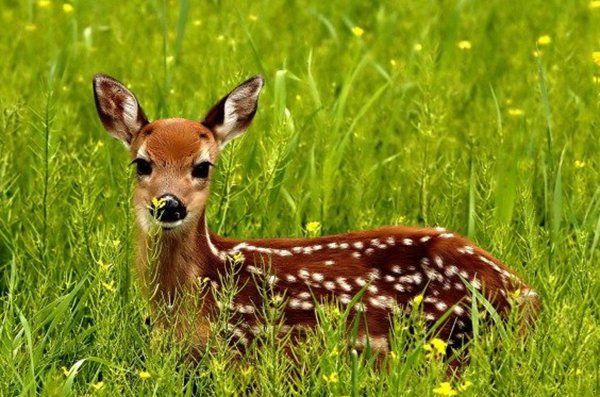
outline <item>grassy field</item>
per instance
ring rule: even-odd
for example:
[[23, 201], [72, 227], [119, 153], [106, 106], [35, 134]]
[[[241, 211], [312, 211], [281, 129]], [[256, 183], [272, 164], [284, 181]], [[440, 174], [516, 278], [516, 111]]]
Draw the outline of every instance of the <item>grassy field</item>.
[[[600, 1], [422, 1], [416, 2], [288, 1], [223, 1], [73, 2], [4, 0], [0, 12], [0, 94], [0, 396], [32, 395], [165, 396], [171, 395], [340, 396], [378, 395], [447, 396], [595, 396], [600, 388]], [[216, 341], [196, 367], [182, 362], [183, 350], [168, 333], [150, 332], [144, 321], [150, 310], [138, 288], [132, 268], [135, 230], [130, 198], [134, 178], [123, 146], [104, 132], [96, 116], [91, 87], [92, 75], [106, 72], [129, 84], [151, 119], [172, 116], [199, 119], [218, 98], [250, 75], [262, 73], [267, 81], [257, 117], [245, 137], [228, 146], [220, 161], [209, 208], [209, 224], [214, 231], [234, 237], [303, 236], [308, 222], [320, 222], [322, 234], [396, 224], [444, 226], [466, 235], [517, 270], [540, 294], [544, 306], [536, 327], [525, 339], [506, 326], [481, 331], [471, 344], [472, 359], [460, 379], [447, 379], [443, 359], [431, 357], [423, 347], [429, 336], [407, 334], [402, 318], [395, 327], [394, 351], [378, 369], [369, 355], [352, 355], [341, 336], [340, 316], [322, 313], [322, 327], [295, 351], [300, 357], [293, 362], [282, 351], [282, 342], [265, 332], [261, 344], [234, 361], [235, 352]]]

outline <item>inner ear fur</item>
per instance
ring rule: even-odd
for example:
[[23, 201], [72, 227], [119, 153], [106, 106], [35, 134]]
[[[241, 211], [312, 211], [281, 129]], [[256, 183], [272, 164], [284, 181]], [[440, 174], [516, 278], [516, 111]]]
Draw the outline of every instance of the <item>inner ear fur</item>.
[[96, 108], [100, 119], [105, 129], [114, 137], [120, 140], [128, 146], [130, 145], [135, 135], [140, 131], [142, 127], [148, 124], [148, 120], [135, 95], [121, 83], [115, 79], [107, 75], [101, 74], [95, 74], [93, 81], [93, 86]]

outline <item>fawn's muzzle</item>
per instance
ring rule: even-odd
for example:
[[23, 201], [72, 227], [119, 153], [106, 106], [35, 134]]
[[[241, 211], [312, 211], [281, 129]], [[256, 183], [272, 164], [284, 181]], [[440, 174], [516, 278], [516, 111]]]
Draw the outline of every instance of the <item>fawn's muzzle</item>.
[[157, 199], [158, 205], [150, 207], [151, 216], [160, 221], [166, 223], [172, 223], [180, 221], [186, 217], [187, 213], [186, 207], [184, 205], [178, 198], [170, 194], [165, 194]]

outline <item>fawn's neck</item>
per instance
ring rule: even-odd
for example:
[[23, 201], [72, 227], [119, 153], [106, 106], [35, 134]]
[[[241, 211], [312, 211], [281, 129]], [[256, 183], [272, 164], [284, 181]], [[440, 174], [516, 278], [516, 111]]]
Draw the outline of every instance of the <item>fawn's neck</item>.
[[195, 225], [180, 233], [160, 233], [154, 237], [148, 233], [141, 233], [139, 246], [138, 261], [147, 293], [155, 299], [172, 303], [177, 294], [188, 288], [193, 286], [195, 282], [205, 277], [217, 262], [223, 262], [211, 240], [204, 213]]

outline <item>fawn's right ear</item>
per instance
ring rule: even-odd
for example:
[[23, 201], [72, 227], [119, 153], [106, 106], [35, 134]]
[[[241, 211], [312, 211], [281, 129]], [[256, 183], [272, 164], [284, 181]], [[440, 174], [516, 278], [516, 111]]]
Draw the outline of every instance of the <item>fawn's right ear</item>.
[[126, 146], [130, 145], [134, 137], [144, 125], [148, 124], [148, 120], [133, 93], [130, 91], [121, 83], [109, 76], [101, 74], [94, 75], [93, 84], [95, 101], [98, 114], [104, 127], [112, 136], [121, 140]]

